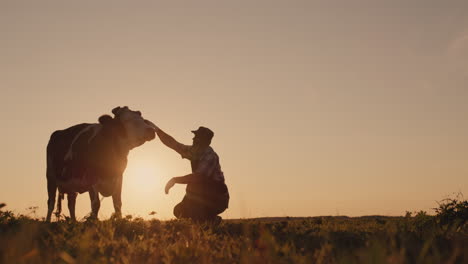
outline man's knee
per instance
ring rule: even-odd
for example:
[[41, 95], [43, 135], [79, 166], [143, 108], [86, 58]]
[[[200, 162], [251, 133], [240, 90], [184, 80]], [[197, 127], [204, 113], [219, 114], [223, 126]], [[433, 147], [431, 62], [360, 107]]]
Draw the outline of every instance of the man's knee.
[[174, 207], [173, 212], [174, 216], [179, 219], [180, 218], [184, 217], [183, 216], [182, 204], [180, 203], [178, 204]]

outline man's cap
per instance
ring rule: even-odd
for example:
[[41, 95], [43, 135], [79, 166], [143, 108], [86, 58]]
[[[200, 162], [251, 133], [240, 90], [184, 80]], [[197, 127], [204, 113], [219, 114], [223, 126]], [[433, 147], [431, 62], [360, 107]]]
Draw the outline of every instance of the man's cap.
[[214, 132], [208, 128], [201, 126], [196, 130], [190, 131], [193, 133], [197, 136], [198, 136], [205, 139], [211, 140], [213, 138], [214, 134]]

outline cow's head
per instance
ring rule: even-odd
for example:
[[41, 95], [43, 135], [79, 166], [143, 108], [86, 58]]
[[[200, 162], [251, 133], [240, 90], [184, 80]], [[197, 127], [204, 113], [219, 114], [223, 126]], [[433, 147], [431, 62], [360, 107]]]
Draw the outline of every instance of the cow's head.
[[116, 133], [124, 139], [125, 143], [129, 149], [131, 149], [139, 146], [146, 142], [151, 140], [155, 138], [155, 132], [151, 125], [142, 116], [141, 111], [134, 111], [130, 109], [126, 106], [122, 107], [115, 107], [112, 111], [115, 117], [113, 118], [108, 115], [101, 116], [98, 121], [105, 126], [104, 127], [109, 129]]

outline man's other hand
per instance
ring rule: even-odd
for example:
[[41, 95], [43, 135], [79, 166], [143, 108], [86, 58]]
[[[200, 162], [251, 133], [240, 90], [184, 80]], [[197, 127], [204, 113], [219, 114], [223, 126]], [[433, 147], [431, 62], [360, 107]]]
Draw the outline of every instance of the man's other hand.
[[167, 182], [167, 183], [165, 187], [165, 193], [168, 194], [170, 189], [176, 184], [174, 183], [176, 183], [174, 178], [173, 178], [171, 179]]

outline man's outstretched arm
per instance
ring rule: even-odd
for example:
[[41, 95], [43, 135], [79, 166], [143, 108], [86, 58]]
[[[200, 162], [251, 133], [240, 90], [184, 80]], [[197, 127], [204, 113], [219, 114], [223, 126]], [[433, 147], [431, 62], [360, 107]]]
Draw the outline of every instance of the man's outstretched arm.
[[149, 121], [147, 121], [154, 129], [159, 138], [163, 144], [181, 154], [183, 158], [185, 158], [190, 159], [191, 155], [190, 150], [190, 146], [185, 145], [180, 143], [171, 136]]
[[182, 144], [178, 142], [174, 139], [174, 138], [158, 128], [156, 131], [156, 133], [160, 139], [162, 143], [166, 145], [168, 147], [177, 151], [178, 145]]

